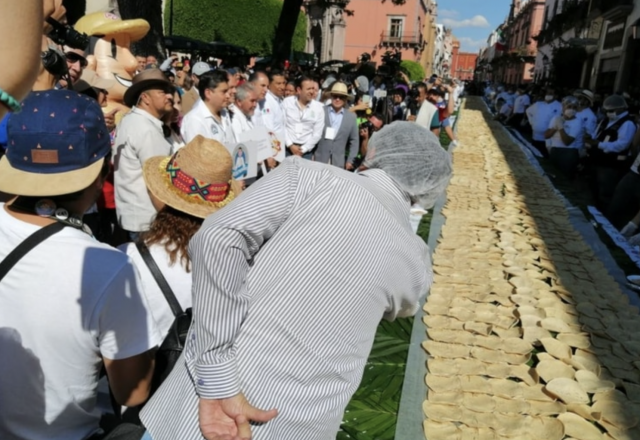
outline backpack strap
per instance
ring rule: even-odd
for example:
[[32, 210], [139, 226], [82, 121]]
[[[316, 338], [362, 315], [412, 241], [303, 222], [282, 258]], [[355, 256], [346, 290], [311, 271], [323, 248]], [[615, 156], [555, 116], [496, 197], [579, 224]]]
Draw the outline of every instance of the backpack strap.
[[66, 226], [58, 221], [40, 229], [29, 236], [0, 262], [0, 281], [4, 278], [13, 267], [29, 252], [39, 244], [51, 236], [61, 231]]
[[135, 244], [140, 254], [162, 292], [175, 317], [183, 313], [183, 310], [171, 288], [155, 262], [146, 244], [141, 241], [137, 241]]

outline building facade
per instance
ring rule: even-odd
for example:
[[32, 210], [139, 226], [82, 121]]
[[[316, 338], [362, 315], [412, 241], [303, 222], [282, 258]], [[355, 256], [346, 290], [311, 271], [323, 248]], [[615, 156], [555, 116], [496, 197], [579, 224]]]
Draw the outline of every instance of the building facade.
[[479, 55], [475, 53], [463, 52], [458, 52], [454, 42], [454, 52], [452, 58], [451, 78], [454, 78], [465, 81], [474, 80], [474, 73]]
[[437, 5], [435, 0], [428, 0], [427, 5], [427, 12], [425, 15], [424, 22], [423, 35], [424, 45], [420, 63], [424, 68], [426, 77], [430, 77], [434, 72], [435, 43], [437, 32]]
[[402, 5], [395, 5], [390, 0], [383, 3], [379, 0], [350, 0], [348, 9], [354, 13], [345, 17], [346, 27], [346, 34], [344, 48], [344, 59], [355, 62], [362, 53], [370, 53], [373, 62], [380, 64], [383, 55], [388, 51], [399, 51], [402, 55], [402, 59], [420, 62], [425, 44], [423, 33], [427, 13], [431, 0], [408, 0]]
[[318, 62], [322, 63], [333, 60], [344, 60], [344, 53], [346, 30], [346, 14], [345, 9], [351, 0], [304, 0], [303, 5], [307, 18], [307, 42], [305, 52], [309, 53], [314, 55]]

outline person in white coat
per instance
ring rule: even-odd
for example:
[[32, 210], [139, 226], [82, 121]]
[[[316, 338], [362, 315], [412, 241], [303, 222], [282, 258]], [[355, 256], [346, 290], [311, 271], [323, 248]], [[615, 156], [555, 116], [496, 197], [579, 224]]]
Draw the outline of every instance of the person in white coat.
[[555, 89], [549, 88], [545, 91], [544, 99], [533, 104], [526, 111], [527, 117], [532, 129], [533, 146], [541, 153], [543, 157], [548, 158], [549, 154], [546, 143], [545, 133], [549, 127], [550, 122], [553, 118], [562, 114], [562, 105], [556, 98]]

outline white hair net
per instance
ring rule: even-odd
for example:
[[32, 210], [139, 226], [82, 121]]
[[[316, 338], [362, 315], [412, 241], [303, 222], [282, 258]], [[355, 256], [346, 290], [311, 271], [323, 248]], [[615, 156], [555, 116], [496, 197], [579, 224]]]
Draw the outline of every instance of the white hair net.
[[442, 148], [437, 137], [429, 130], [415, 123], [409, 122], [394, 122], [373, 134], [369, 142], [366, 156], [363, 163], [364, 166], [383, 170], [416, 202], [425, 208], [431, 208], [448, 184], [452, 169], [450, 154]]

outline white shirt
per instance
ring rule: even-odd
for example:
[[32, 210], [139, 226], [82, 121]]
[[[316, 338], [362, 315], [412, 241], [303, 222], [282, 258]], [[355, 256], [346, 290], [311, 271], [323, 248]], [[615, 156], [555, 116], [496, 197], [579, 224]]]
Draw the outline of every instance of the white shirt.
[[165, 139], [162, 127], [162, 122], [145, 111], [135, 107], [129, 113], [124, 116], [116, 129], [116, 136], [113, 148], [114, 166], [114, 185], [117, 216], [121, 227], [128, 231], [138, 232], [147, 230], [156, 212], [152, 204], [142, 174], [142, 168], [145, 161], [154, 156], [170, 156], [172, 145]]
[[544, 133], [548, 128], [551, 121], [554, 117], [562, 114], [562, 105], [557, 100], [550, 103], [539, 101], [529, 107], [526, 111], [527, 117], [532, 128], [532, 139], [538, 141], [545, 141]]
[[225, 145], [232, 145], [236, 142], [231, 125], [231, 121], [228, 113], [226, 109], [221, 110], [221, 119], [219, 120], [212, 114], [204, 102], [200, 99], [194, 106], [190, 112], [185, 115], [182, 122], [181, 131], [182, 137], [187, 144], [198, 135], [202, 135], [206, 138], [213, 139]]
[[576, 113], [576, 118], [581, 119], [585, 127], [586, 133], [590, 135], [593, 138], [595, 138], [598, 123], [597, 118], [592, 109], [588, 107]]
[[[134, 243], [125, 243], [118, 248], [128, 255], [139, 273], [141, 282], [141, 290], [150, 308], [150, 314], [160, 335], [164, 340], [175, 318], [170, 307], [157, 283], [140, 254]], [[174, 265], [170, 265], [169, 255], [163, 246], [155, 244], [149, 246], [149, 250], [158, 267], [175, 295], [183, 310], [192, 307], [191, 292], [192, 278], [178, 259]]]
[[552, 137], [547, 140], [547, 147], [564, 148], [570, 148], [579, 149], [583, 147], [584, 143], [583, 139], [584, 131], [584, 126], [582, 120], [576, 117], [570, 120], [566, 120], [561, 116], [556, 116], [551, 121], [548, 127], [549, 129], [554, 128], [563, 128], [566, 134], [574, 139], [572, 143], [568, 145], [564, 143], [558, 130]]
[[[229, 109], [233, 112], [233, 116], [231, 120], [231, 125], [232, 129], [236, 142], [239, 142], [240, 138], [240, 134], [251, 130], [255, 126], [251, 119], [248, 119], [246, 115], [239, 109], [234, 105], [232, 106], [234, 107]], [[256, 113], [258, 110], [256, 107]]]
[[[607, 141], [599, 142], [598, 147], [606, 153], [615, 153], [624, 151], [631, 144], [637, 128], [635, 123], [631, 121], [626, 121], [618, 130], [618, 137], [616, 141]], [[620, 119], [628, 115], [628, 112], [625, 111], [615, 119], [608, 121], [606, 128], [611, 126]]]
[[324, 128], [325, 118], [324, 107], [320, 102], [313, 100], [308, 103], [305, 108], [301, 108], [297, 96], [291, 96], [283, 100], [282, 106], [285, 119], [285, 145], [289, 147], [294, 144], [300, 145], [303, 153], [307, 153], [313, 150], [322, 137]]
[[[124, 359], [147, 351], [160, 343], [160, 337], [149, 315], [148, 304], [140, 292], [140, 282], [137, 272], [126, 255], [96, 240], [78, 229], [67, 227], [34, 248], [15, 265], [0, 284], [0, 439], [56, 440], [83, 439], [97, 431], [101, 413], [96, 406], [98, 379], [103, 357], [114, 360]], [[0, 261], [39, 227], [10, 216], [0, 203]]]
[[280, 136], [281, 139], [284, 139], [285, 125], [285, 117], [282, 106], [283, 99], [277, 97], [270, 91], [268, 91], [263, 106], [261, 107], [262, 111], [262, 120], [263, 124], [268, 130], [273, 132]]
[[514, 105], [514, 113], [517, 114], [524, 114], [526, 110], [526, 109], [530, 104], [530, 100], [529, 95], [525, 93], [520, 95], [515, 98]]

